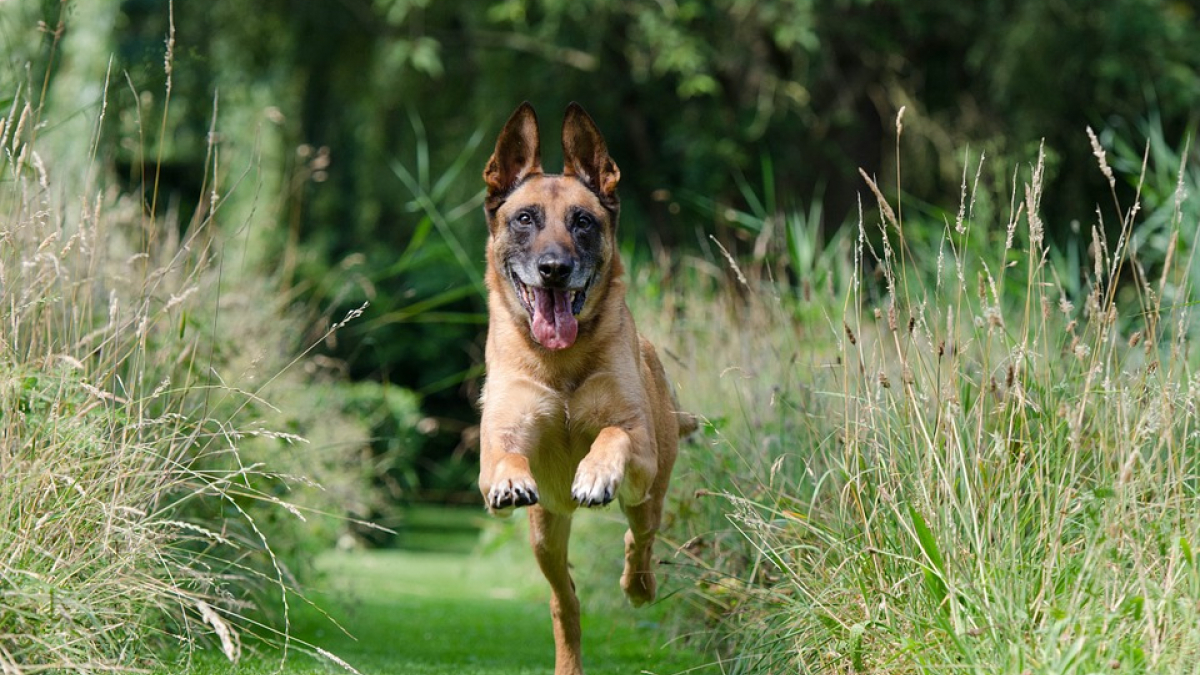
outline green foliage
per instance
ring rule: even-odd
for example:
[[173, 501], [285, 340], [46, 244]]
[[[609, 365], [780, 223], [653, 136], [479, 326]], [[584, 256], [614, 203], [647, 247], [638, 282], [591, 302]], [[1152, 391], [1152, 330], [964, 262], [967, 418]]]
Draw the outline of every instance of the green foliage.
[[1149, 274], [1157, 274], [1167, 262], [1168, 252], [1191, 265], [1190, 275], [1200, 274], [1200, 261], [1193, 253], [1199, 244], [1196, 230], [1185, 224], [1200, 222], [1200, 200], [1188, 197], [1200, 194], [1200, 150], [1195, 141], [1199, 128], [1194, 124], [1180, 139], [1168, 138], [1160, 114], [1153, 113], [1137, 126], [1136, 132], [1108, 129], [1101, 137], [1114, 148], [1114, 167], [1137, 192], [1144, 213], [1138, 228], [1133, 234], [1132, 245], [1140, 262]]
[[370, 490], [351, 497], [345, 504], [353, 504], [352, 512], [360, 521], [369, 521], [355, 528], [355, 535], [376, 544], [392, 543], [395, 533], [408, 527], [404, 506], [410, 505], [421, 491], [460, 485], [464, 479], [462, 474], [472, 470], [445, 458], [428, 456], [426, 441], [429, 430], [419, 431], [432, 422], [423, 420], [419, 396], [408, 390], [371, 381], [330, 385], [329, 391], [338, 398], [340, 412], [357, 420], [369, 431], [369, 443], [358, 455], [355, 467], [364, 485], [370, 486]]
[[[536, 103], [548, 133], [567, 100], [580, 99], [599, 121], [623, 173], [624, 235], [631, 245], [705, 250], [712, 234], [735, 257], [761, 257], [761, 223], [788, 236], [786, 271], [802, 295], [841, 293], [845, 278], [820, 252], [842, 251], [854, 234], [838, 227], [857, 212], [860, 166], [890, 192], [897, 151], [905, 155], [910, 229], [904, 244], [918, 253], [937, 250], [944, 215], [932, 207], [918, 215], [919, 204], [947, 203], [959, 190], [957, 147], [969, 142], [1007, 180], [1038, 137], [1047, 138], [1046, 186], [1059, 197], [1044, 207], [1047, 235], [1058, 242], [1063, 285], [1074, 289], [1085, 277], [1076, 206], [1108, 198], [1077, 141], [1083, 121], [1099, 128], [1129, 129], [1157, 109], [1164, 137], [1173, 140], [1192, 124], [1200, 97], [1200, 51], [1192, 47], [1196, 10], [1176, 0], [1140, 0], [953, 4], [864, 0], [685, 1], [651, 5], [610, 0], [499, 0], [481, 4], [430, 1], [258, 2], [252, 11], [232, 0], [173, 6], [165, 0], [71, 5], [65, 32], [35, 33], [38, 20], [58, 27], [61, 8], [53, 3], [9, 2], [0, 15], [15, 45], [11, 74], [61, 41], [67, 58], [29, 77], [28, 88], [66, 97], [79, 109], [97, 109], [79, 70], [100, 77], [111, 52], [114, 73], [129, 73], [129, 86], [114, 87], [99, 152], [136, 191], [150, 174], [158, 177], [149, 203], [181, 212], [185, 223], [205, 209], [208, 133], [218, 121], [220, 156], [261, 190], [239, 191], [222, 206], [232, 222], [246, 222], [246, 254], [269, 267], [298, 299], [334, 318], [370, 299], [367, 319], [329, 345], [330, 354], [347, 362], [351, 377], [392, 383], [421, 392], [426, 415], [454, 421], [426, 439], [431, 452], [447, 458], [462, 450], [461, 423], [474, 418], [483, 310], [480, 255], [486, 235], [478, 210], [479, 174], [500, 121], [524, 98]], [[904, 148], [889, 140], [901, 105], [910, 111]], [[168, 101], [163, 56], [165, 36], [172, 35], [174, 72]], [[546, 167], [555, 170], [556, 143], [546, 142]]]

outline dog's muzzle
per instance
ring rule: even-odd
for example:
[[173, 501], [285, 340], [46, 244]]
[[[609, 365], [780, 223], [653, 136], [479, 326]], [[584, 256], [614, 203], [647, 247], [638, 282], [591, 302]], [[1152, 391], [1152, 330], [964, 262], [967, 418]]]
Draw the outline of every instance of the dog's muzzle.
[[567, 348], [574, 344], [578, 334], [578, 323], [577, 316], [582, 312], [591, 283], [591, 278], [583, 289], [562, 289], [525, 284], [510, 266], [509, 276], [519, 301], [529, 314], [531, 331], [536, 341], [544, 347], [551, 350], [559, 350]]

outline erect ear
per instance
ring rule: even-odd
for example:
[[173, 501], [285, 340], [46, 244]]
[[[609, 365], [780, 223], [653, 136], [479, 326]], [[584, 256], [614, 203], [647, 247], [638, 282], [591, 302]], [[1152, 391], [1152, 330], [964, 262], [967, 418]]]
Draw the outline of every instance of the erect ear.
[[564, 162], [564, 175], [577, 177], [597, 193], [607, 205], [615, 206], [617, 202], [616, 190], [620, 177], [619, 169], [608, 153], [604, 139], [590, 116], [576, 103], [572, 102], [567, 108], [564, 120], [562, 135]]
[[501, 200], [504, 196], [529, 175], [541, 173], [540, 145], [537, 120], [533, 107], [525, 101], [510, 117], [500, 134], [493, 154], [487, 163], [482, 175], [487, 185], [488, 208], [494, 208], [492, 200]]

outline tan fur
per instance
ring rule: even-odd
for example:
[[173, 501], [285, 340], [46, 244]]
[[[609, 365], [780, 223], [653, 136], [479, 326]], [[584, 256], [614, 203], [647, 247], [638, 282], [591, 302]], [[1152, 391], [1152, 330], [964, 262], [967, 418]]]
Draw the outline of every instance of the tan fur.
[[[482, 401], [480, 490], [493, 513], [512, 510], [494, 507], [508, 495], [536, 493], [537, 504], [530, 506], [531, 540], [539, 565], [551, 586], [557, 675], [581, 675], [579, 607], [567, 566], [567, 548], [572, 514], [580, 505], [573, 493], [617, 496], [630, 525], [624, 541], [626, 564], [620, 584], [634, 605], [644, 604], [656, 595], [651, 554], [682, 426], [695, 428], [691, 417], [678, 415], [665, 374], [652, 344], [639, 336], [625, 301], [624, 269], [617, 250], [615, 192], [619, 173], [587, 115], [574, 107], [568, 110], [563, 139], [567, 170], [561, 177], [541, 173], [535, 118], [527, 103], [510, 119], [484, 174], [489, 190], [488, 291], [489, 325], [486, 349], [487, 380]], [[534, 204], [546, 214], [545, 227], [532, 237], [529, 246], [571, 246], [571, 236], [565, 224], [570, 207], [582, 206], [605, 215], [596, 280], [578, 317], [578, 337], [572, 346], [556, 351], [543, 348], [531, 334], [529, 317], [502, 265], [514, 242], [505, 224], [518, 210]]]

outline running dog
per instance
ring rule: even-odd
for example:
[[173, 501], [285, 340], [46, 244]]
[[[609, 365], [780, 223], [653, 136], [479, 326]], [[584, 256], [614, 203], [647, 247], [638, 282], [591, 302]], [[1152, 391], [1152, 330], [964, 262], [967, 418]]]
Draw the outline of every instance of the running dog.
[[656, 597], [652, 550], [680, 437], [696, 428], [695, 418], [679, 412], [655, 348], [638, 334], [625, 300], [624, 268], [618, 252], [619, 172], [594, 121], [574, 102], [566, 110], [562, 133], [564, 170], [558, 175], [542, 172], [538, 125], [534, 109], [526, 102], [515, 111], [501, 132], [483, 174], [487, 189], [484, 207], [489, 230], [486, 255], [489, 321], [486, 349], [486, 382], [482, 396], [480, 488], [488, 511], [506, 517], [517, 507], [528, 507], [532, 548], [552, 591], [551, 606], [556, 650], [554, 675], [582, 675], [579, 604], [567, 563], [572, 514], [578, 507], [599, 507], [617, 499], [627, 519], [621, 587], [635, 607]]

